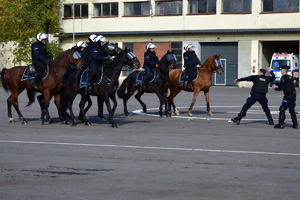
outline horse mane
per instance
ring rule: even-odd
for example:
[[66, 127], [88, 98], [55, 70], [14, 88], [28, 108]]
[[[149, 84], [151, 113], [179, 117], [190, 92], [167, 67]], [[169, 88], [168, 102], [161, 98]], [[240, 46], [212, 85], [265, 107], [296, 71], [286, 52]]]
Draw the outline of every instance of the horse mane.
[[69, 50], [71, 50], [69, 49], [67, 50], [66, 50], [59, 54], [54, 60], [54, 62], [60, 58], [63, 54]]

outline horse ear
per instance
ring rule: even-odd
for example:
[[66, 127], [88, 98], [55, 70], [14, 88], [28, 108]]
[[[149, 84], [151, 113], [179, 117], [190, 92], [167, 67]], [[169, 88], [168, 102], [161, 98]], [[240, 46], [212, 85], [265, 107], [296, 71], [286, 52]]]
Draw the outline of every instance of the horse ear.
[[220, 54], [217, 56], [220, 57], [222, 55]]
[[127, 47], [127, 45], [124, 50], [126, 52], [128, 52]]
[[171, 52], [168, 50], [167, 53], [168, 54]]
[[174, 54], [174, 50], [172, 50], [172, 54]]

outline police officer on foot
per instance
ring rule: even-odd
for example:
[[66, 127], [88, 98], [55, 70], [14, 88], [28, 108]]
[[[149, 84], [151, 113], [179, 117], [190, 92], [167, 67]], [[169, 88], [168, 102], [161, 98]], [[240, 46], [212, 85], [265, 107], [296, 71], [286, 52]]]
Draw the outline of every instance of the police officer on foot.
[[31, 84], [35, 89], [39, 89], [38, 85], [46, 69], [47, 65], [47, 64], [52, 65], [52, 59], [50, 59], [47, 55], [46, 49], [45, 42], [48, 37], [48, 34], [42, 33], [40, 33], [36, 35], [36, 39], [37, 41], [32, 44], [31, 49], [32, 58], [32, 62], [35, 67], [36, 71], [36, 74]]
[[146, 46], [146, 50], [144, 54], [144, 62], [143, 67], [145, 70], [146, 74], [144, 78], [144, 82], [143, 89], [145, 91], [147, 91], [148, 82], [150, 78], [151, 74], [151, 71], [155, 69], [157, 64], [159, 64], [159, 60], [157, 56], [156, 57], [156, 52], [154, 50], [156, 47], [156, 45], [152, 43], [150, 43]]
[[259, 70], [258, 75], [253, 75], [251, 76], [238, 79], [235, 79], [234, 82], [237, 83], [241, 81], [252, 81], [254, 85], [253, 86], [251, 90], [250, 96], [248, 98], [237, 117], [231, 119], [233, 123], [240, 124], [241, 119], [246, 116], [247, 111], [254, 103], [258, 101], [261, 105], [267, 117], [268, 121], [270, 125], [274, 125], [274, 124], [270, 111], [268, 107], [268, 101], [266, 97], [266, 93], [268, 92], [268, 87], [269, 83], [275, 80], [275, 75], [271, 70], [269, 67], [268, 71], [269, 71], [271, 76], [265, 76], [266, 71], [265, 69], [261, 69]]
[[188, 81], [187, 88], [190, 89], [191, 89], [193, 84], [192, 80], [194, 75], [195, 74], [197, 69], [196, 67], [197, 65], [201, 65], [201, 63], [194, 50], [192, 50], [196, 47], [193, 44], [189, 43], [186, 46], [185, 44], [184, 50], [187, 51], [183, 54], [184, 58], [185, 75], [187, 77]]
[[290, 67], [286, 66], [282, 66], [281, 69], [281, 73], [282, 75], [279, 86], [277, 86], [273, 87], [274, 90], [279, 91], [283, 90], [284, 95], [282, 103], [279, 109], [280, 113], [279, 112], [279, 117], [278, 124], [273, 127], [276, 128], [283, 129], [284, 127], [285, 113], [288, 107], [290, 113], [294, 129], [298, 129], [297, 117], [296, 116], [295, 109], [296, 103], [295, 105], [296, 99], [296, 94], [295, 87], [293, 82], [293, 78], [289, 75], [287, 74]]

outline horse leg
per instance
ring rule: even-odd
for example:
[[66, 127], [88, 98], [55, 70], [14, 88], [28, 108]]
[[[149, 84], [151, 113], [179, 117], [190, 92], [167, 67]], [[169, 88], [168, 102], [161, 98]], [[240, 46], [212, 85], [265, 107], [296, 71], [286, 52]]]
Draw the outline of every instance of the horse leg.
[[135, 96], [135, 97], [137, 100], [141, 105], [143, 109], [143, 112], [146, 113], [147, 113], [147, 109], [146, 104], [142, 101], [140, 97], [144, 94], [144, 91], [138, 91], [138, 92]]
[[200, 89], [195, 90], [197, 89], [195, 88], [193, 96], [192, 102], [189, 108], [188, 115], [188, 116], [192, 116], [193, 114], [192, 113], [192, 109], [196, 101], [198, 95], [200, 91]]
[[127, 93], [124, 95], [123, 100], [124, 112], [125, 116], [130, 116], [130, 112], [129, 114], [127, 107], [127, 102], [129, 99], [134, 93], [136, 89], [135, 86], [135, 82], [134, 85], [128, 85], [127, 88]]
[[45, 101], [44, 99], [44, 109], [42, 111], [41, 119], [41, 123], [43, 126], [44, 122], [44, 118], [48, 110], [50, 101], [50, 91], [46, 90], [48, 91], [44, 91], [43, 95], [44, 94]]
[[[41, 121], [42, 117], [42, 113], [44, 109], [44, 95], [42, 94], [38, 96], [37, 97], [41, 110], [41, 115], [39, 120]], [[48, 123], [53, 123], [53, 121], [50, 116], [48, 108], [45, 115], [46, 115], [46, 119], [50, 122]], [[52, 94], [50, 98], [51, 100], [52, 96]]]
[[84, 110], [84, 106], [86, 102], [86, 98], [90, 98], [89, 95], [82, 95], [82, 98], [79, 105], [80, 109], [80, 113], [83, 117], [82, 122], [86, 125], [90, 126], [91, 125], [89, 121], [88, 120], [88, 119], [85, 114]]
[[100, 117], [102, 121], [106, 121], [106, 120], [103, 115], [103, 109], [104, 105], [103, 107], [104, 102], [102, 96], [97, 96], [98, 110], [98, 117]]
[[[178, 110], [175, 105], [174, 100], [175, 96], [181, 91], [181, 89], [179, 86], [176, 90], [176, 91], [175, 93], [174, 91], [175, 89], [174, 89], [170, 87], [170, 94], [167, 99], [168, 99], [169, 109], [170, 114], [173, 115], [180, 115], [179, 111]], [[172, 107], [174, 112], [171, 111], [171, 105]]]
[[207, 111], [209, 116], [213, 116], [213, 114], [210, 109], [209, 96], [209, 89], [208, 89], [204, 91], [205, 99], [206, 99]]
[[[62, 113], [61, 104], [61, 100], [60, 102], [61, 96], [61, 94], [60, 93], [56, 93], [54, 96], [54, 102], [56, 106], [58, 111], [59, 119], [61, 120], [62, 124], [67, 124], [65, 116], [66, 113], [67, 115], [67, 112], [64, 112], [64, 114]], [[50, 121], [49, 122], [50, 124]]]
[[[86, 100], [88, 103], [87, 107], [84, 109], [84, 114], [80, 113], [82, 112], [80, 110], [79, 114], [78, 119], [83, 121], [83, 115], [84, 115], [85, 115], [92, 105], [92, 101], [89, 95], [87, 95], [86, 98]], [[83, 96], [81, 94], [81, 100], [79, 104], [80, 105], [81, 104], [83, 100]]]
[[110, 98], [113, 102], [112, 115], [114, 115], [114, 113], [117, 107], [117, 103], [115, 93], [114, 93], [110, 95]]
[[12, 117], [12, 113], [11, 109], [13, 102], [12, 95], [10, 95], [10, 96], [7, 100], [7, 104], [8, 114], [9, 122], [11, 123], [15, 123], [14, 119]]
[[9, 122], [12, 123], [14, 123], [14, 119], [12, 117], [11, 109], [11, 105], [13, 105], [19, 117], [19, 119], [21, 119], [22, 124], [28, 125], [27, 124], [27, 122], [21, 113], [19, 109], [18, 100], [18, 95], [25, 89], [23, 88], [19, 88], [17, 92], [17, 90], [11, 90], [11, 94], [9, 98], [7, 99], [8, 111]]
[[117, 129], [117, 126], [113, 120], [113, 115], [112, 110], [110, 104], [109, 98], [107, 97], [103, 97], [103, 99], [106, 105], [108, 113], [109, 113], [109, 116], [107, 120], [112, 126], [112, 127], [116, 127]]
[[166, 90], [162, 95], [165, 106], [165, 113], [166, 117], [171, 117], [171, 114], [169, 113], [167, 101], [167, 94], [168, 94]]

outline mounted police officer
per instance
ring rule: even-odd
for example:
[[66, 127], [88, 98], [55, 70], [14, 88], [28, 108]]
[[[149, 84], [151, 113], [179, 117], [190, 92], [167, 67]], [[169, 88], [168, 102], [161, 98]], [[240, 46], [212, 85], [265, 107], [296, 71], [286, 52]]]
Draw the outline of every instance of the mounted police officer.
[[268, 101], [266, 97], [266, 93], [268, 92], [268, 84], [273, 81], [275, 80], [275, 75], [271, 70], [269, 67], [268, 71], [269, 71], [271, 76], [265, 76], [266, 70], [261, 68], [257, 75], [250, 76], [245, 78], [235, 79], [234, 82], [237, 83], [241, 81], [252, 81], [254, 84], [251, 90], [250, 96], [248, 98], [242, 109], [238, 115], [238, 116], [231, 120], [235, 123], [240, 125], [240, 123], [241, 118], [246, 116], [247, 111], [254, 103], [258, 101], [261, 105], [267, 117], [269, 124], [272, 125], [274, 124], [270, 111], [268, 107]]
[[95, 38], [95, 44], [91, 46], [90, 51], [90, 63], [89, 61], [90, 66], [89, 66], [91, 70], [90, 79], [89, 93], [93, 92], [92, 91], [92, 87], [96, 81], [97, 77], [98, 68], [99, 68], [104, 65], [104, 60], [109, 60], [109, 57], [105, 47], [105, 45], [108, 41], [104, 36], [100, 35]]
[[201, 65], [201, 61], [200, 60], [197, 56], [194, 50], [192, 50], [196, 47], [193, 44], [189, 43], [186, 46], [185, 44], [184, 50], [187, 51], [183, 54], [184, 58], [185, 76], [188, 80], [187, 88], [190, 89], [191, 89], [193, 84], [192, 80], [195, 74], [197, 69], [196, 67], [197, 65]]
[[279, 91], [283, 90], [284, 95], [282, 103], [279, 109], [280, 113], [279, 112], [279, 117], [278, 124], [273, 127], [276, 128], [283, 129], [284, 127], [285, 113], [288, 107], [290, 113], [294, 129], [298, 129], [297, 117], [296, 116], [295, 109], [296, 103], [295, 105], [296, 99], [296, 92], [292, 77], [291, 76], [287, 74], [290, 67], [286, 66], [282, 66], [281, 69], [281, 73], [282, 75], [279, 86], [277, 86], [273, 87], [274, 90]]
[[151, 72], [156, 68], [156, 66], [159, 62], [159, 60], [157, 56], [156, 55], [156, 51], [155, 53], [154, 49], [157, 48], [155, 44], [151, 43], [150, 43], [146, 46], [146, 50], [144, 54], [144, 62], [143, 67], [145, 70], [146, 74], [144, 78], [144, 82], [143, 89], [145, 91], [147, 90], [148, 82], [151, 76]]
[[37, 41], [33, 43], [31, 47], [32, 63], [35, 67], [36, 71], [36, 74], [31, 84], [35, 89], [39, 89], [39, 87], [38, 86], [45, 71], [47, 66], [47, 64], [52, 65], [52, 59], [51, 59], [47, 56], [46, 45], [45, 47], [45, 42], [48, 37], [48, 34], [42, 33], [40, 33], [36, 35], [36, 39]]

